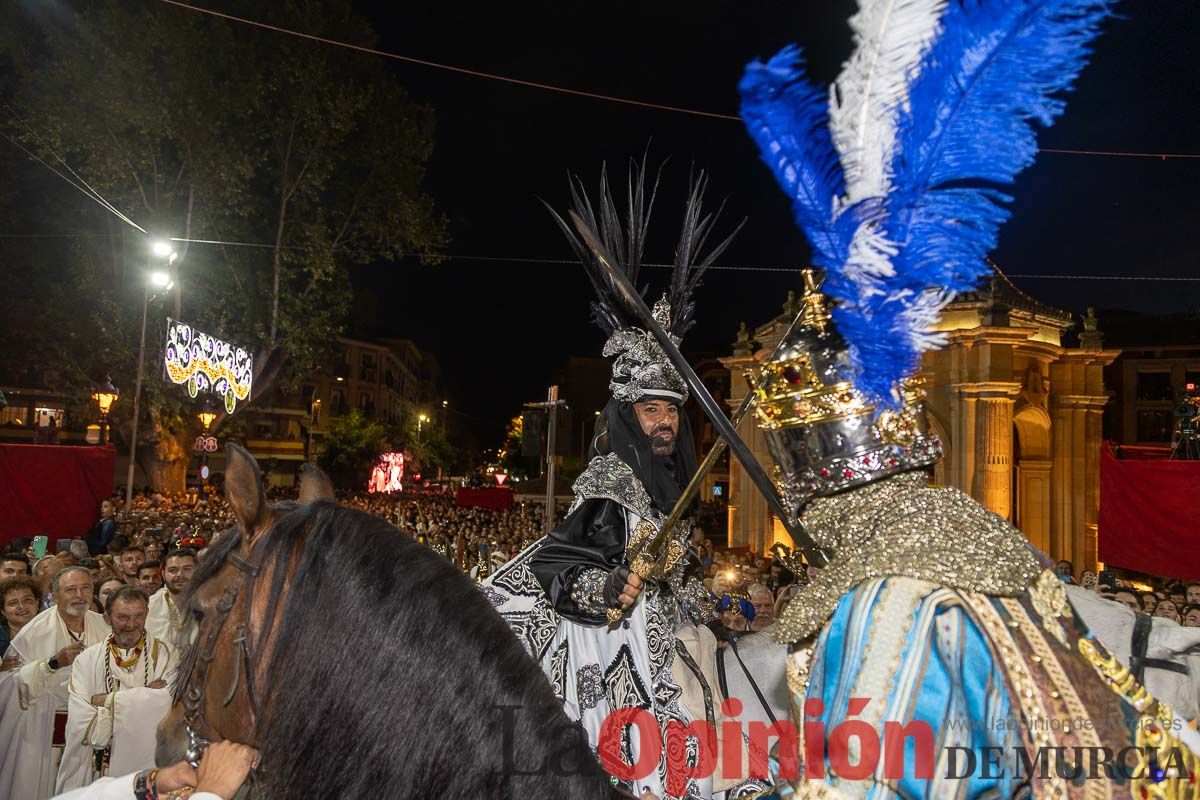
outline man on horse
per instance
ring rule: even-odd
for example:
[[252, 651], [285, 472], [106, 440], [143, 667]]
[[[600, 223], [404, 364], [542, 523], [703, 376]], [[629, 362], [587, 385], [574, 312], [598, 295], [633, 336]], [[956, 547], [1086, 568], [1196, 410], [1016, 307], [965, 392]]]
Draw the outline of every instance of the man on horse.
[[[944, 4], [867, 4], [852, 21], [857, 47], [831, 93], [809, 84], [796, 47], [750, 66], [742, 83], [742, 117], [786, 192], [826, 277], [832, 308], [809, 271], [800, 321], [753, 382], [759, 422], [791, 514], [829, 556], [828, 564], [793, 596], [777, 624], [776, 639], [793, 645], [786, 673], [800, 737], [778, 751], [788, 798], [1133, 798], [1194, 796], [1200, 737], [1174, 710], [1157, 701], [1087, 628], [1069, 602], [1064, 582], [1012, 524], [958, 489], [929, 485], [944, 446], [930, 428], [918, 371], [924, 353], [938, 346], [942, 308], [995, 270], [986, 258], [1008, 213], [995, 186], [1010, 182], [1037, 154], [1032, 119], [1050, 123], [1110, 3], [976, 1]], [[955, 437], [990, 437], [1011, 424], [1012, 392], [990, 389], [971, 399], [977, 410], [947, 426]], [[969, 355], [954, 370], [999, 369], [996, 352]]]
[[[554, 215], [592, 276], [599, 295], [593, 315], [609, 337], [602, 352], [613, 360], [610, 400], [598, 418], [587, 468], [574, 484], [575, 498], [564, 521], [489, 578], [483, 590], [541, 665], [570, 717], [579, 721], [604, 765], [636, 795], [647, 792], [666, 797], [709, 797], [712, 779], [668, 779], [673, 768], [682, 771], [698, 759], [696, 740], [689, 740], [676, 765], [668, 724], [712, 720], [711, 713], [692, 714], [680, 700], [681, 689], [671, 670], [677, 657], [675, 631], [677, 624], [711, 619], [712, 606], [698, 559], [689, 547], [690, 520], [668, 532], [661, 579], [644, 581], [629, 569], [635, 549], [655, 537], [697, 469], [692, 433], [682, 408], [688, 397], [687, 385], [650, 333], [631, 324], [619, 298], [605, 290], [592, 254], [558, 215]], [[575, 213], [622, 263], [618, 265], [635, 282], [653, 194], [645, 205], [644, 168], [640, 167], [629, 188], [628, 231], [623, 231], [604, 176], [601, 185], [601, 220], [598, 224], [581, 189], [573, 187]], [[690, 192], [671, 295], [654, 305], [657, 321], [677, 338], [690, 326], [691, 303], [688, 296], [703, 268], [728, 245], [728, 238], [700, 261], [698, 252], [713, 220], [701, 218], [700, 205], [705, 180], [701, 176]], [[643, 767], [635, 777], [618, 766], [646, 763], [638, 730], [609, 717], [623, 708], [649, 712], [665, 741], [651, 768]]]

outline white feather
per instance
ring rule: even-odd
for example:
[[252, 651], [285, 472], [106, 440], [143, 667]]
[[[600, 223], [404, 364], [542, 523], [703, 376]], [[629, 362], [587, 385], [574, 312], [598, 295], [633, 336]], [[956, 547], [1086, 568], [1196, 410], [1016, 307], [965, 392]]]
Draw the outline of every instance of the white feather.
[[909, 307], [899, 316], [898, 320], [903, 320], [903, 324], [897, 332], [908, 336], [914, 350], [920, 353], [930, 350], [939, 349], [946, 344], [945, 334], [933, 330], [935, 325], [939, 322], [942, 310], [953, 298], [953, 294], [939, 288], [928, 288], [909, 303]]
[[850, 21], [856, 48], [831, 90], [830, 105], [830, 131], [845, 172], [848, 203], [867, 197], [886, 195], [889, 185], [889, 172], [895, 145], [895, 122], [897, 109], [907, 107], [909, 79], [936, 35], [939, 21], [948, 0], [860, 0], [860, 10]]

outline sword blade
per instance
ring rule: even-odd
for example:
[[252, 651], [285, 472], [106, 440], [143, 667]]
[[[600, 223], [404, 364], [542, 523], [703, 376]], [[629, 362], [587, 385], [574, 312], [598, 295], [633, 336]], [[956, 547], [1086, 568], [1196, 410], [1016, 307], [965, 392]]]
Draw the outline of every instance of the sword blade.
[[678, 348], [654, 318], [651, 312], [622, 271], [616, 267], [606, 250], [579, 216], [572, 211], [569, 215], [575, 227], [592, 252], [605, 275], [648, 331], [652, 334], [671, 362], [688, 384], [701, 408], [742, 465], [748, 476], [766, 500], [773, 513], [783, 524], [794, 542], [804, 553], [809, 562], [817, 566], [823, 566], [829, 562], [828, 556], [813, 540], [798, 520], [793, 520], [785, 510], [770, 478], [714, 400]]

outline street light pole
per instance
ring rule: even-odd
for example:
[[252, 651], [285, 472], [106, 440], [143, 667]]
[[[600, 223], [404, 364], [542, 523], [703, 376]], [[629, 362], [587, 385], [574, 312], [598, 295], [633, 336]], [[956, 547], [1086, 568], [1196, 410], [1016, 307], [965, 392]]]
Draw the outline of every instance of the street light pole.
[[[173, 284], [169, 274], [161, 271], [153, 271], [147, 277], [148, 283], [143, 284], [144, 296], [142, 321], [137, 373], [133, 406], [132, 432], [130, 443], [126, 495], [126, 509], [131, 508], [139, 423], [140, 400], [144, 368], [145, 343], [149, 302], [151, 298], [150, 291], [150, 283], [163, 292], [171, 291]], [[169, 246], [162, 242], [154, 242], [151, 247], [156, 256], [166, 258], [169, 264], [173, 263], [176, 255]]]
[[125, 507], [127, 511], [131, 509], [139, 422], [140, 399], [144, 369], [144, 358], [149, 296], [149, 287], [144, 287], [143, 317], [141, 328], [141, 335], [132, 414], [132, 432], [129, 451], [129, 462], [127, 474], [126, 502]]

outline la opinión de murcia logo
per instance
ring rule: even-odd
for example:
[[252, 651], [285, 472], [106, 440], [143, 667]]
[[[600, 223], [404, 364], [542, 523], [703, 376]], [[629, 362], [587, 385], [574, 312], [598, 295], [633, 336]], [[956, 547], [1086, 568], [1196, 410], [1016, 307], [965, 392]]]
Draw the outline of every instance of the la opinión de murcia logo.
[[[1156, 748], [1063, 747], [938, 746], [934, 728], [926, 721], [884, 721], [881, 732], [860, 716], [872, 702], [869, 698], [850, 698], [847, 718], [828, 730], [824, 722], [825, 704], [814, 697], [804, 702], [805, 720], [802, 727], [804, 776], [813, 780], [833, 776], [847, 780], [861, 780], [876, 776], [887, 780], [943, 778], [947, 779], [1060, 778], [1071, 781], [1088, 780], [1128, 781], [1134, 779], [1160, 780], [1189, 774], [1181, 748], [1168, 749], [1164, 760]], [[632, 706], [611, 712], [602, 723], [597, 751], [603, 769], [622, 782], [644, 780], [656, 770], [666, 751], [667, 794], [683, 795], [689, 780], [709, 778], [716, 772], [719, 758], [721, 774], [764, 780], [796, 781], [801, 774], [800, 741], [796, 725], [788, 719], [772, 723], [736, 720], [744, 708], [740, 700], [731, 697], [720, 705], [725, 719], [715, 726], [702, 719], [685, 724], [672, 719], [662, 726], [649, 711]], [[988, 721], [950, 720], [948, 728], [975, 733], [1117, 727], [1129, 728], [1128, 720], [1027, 720], [1015, 717], [1003, 717]], [[565, 746], [560, 758], [538, 765], [517, 765], [510, 746], [519, 706], [503, 706], [506, 774], [574, 774], [577, 770]], [[573, 725], [562, 741], [575, 743], [585, 736], [581, 727]], [[626, 738], [637, 736], [638, 748], [625, 747]], [[774, 752], [777, 762], [772, 770], [768, 754]]]

